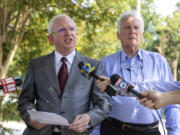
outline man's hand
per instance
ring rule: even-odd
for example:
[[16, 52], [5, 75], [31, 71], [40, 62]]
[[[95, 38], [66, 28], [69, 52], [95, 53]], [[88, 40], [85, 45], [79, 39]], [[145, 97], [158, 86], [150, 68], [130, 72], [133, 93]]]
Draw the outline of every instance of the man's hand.
[[110, 79], [107, 77], [103, 76], [99, 76], [99, 78], [103, 79], [105, 81], [97, 80], [96, 81], [96, 82], [102, 92], [104, 92], [105, 91], [107, 86], [110, 82]]
[[68, 129], [73, 130], [76, 132], [80, 133], [84, 132], [87, 128], [90, 121], [90, 116], [87, 114], [82, 114], [78, 115], [69, 127]]
[[49, 124], [44, 124], [37, 122], [39, 121], [33, 120], [30, 118], [30, 120], [28, 124], [32, 127], [36, 129], [40, 129], [48, 125]]
[[159, 109], [165, 106], [165, 100], [167, 99], [164, 99], [164, 93], [152, 90], [149, 91], [140, 93], [146, 98], [141, 99], [140, 102], [141, 104], [151, 109], [154, 109], [154, 105], [157, 109]]

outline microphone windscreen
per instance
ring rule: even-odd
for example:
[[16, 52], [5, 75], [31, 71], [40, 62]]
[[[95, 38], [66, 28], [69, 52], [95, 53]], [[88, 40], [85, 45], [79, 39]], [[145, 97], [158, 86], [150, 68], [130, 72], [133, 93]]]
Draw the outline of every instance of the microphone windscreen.
[[113, 74], [110, 79], [110, 80], [113, 85], [119, 80], [120, 76], [117, 74]]
[[84, 64], [82, 61], [78, 63], [78, 66], [81, 70], [82, 68], [84, 65]]

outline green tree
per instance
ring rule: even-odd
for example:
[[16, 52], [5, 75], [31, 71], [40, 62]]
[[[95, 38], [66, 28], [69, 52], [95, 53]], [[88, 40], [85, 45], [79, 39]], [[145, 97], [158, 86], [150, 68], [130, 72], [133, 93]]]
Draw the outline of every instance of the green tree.
[[156, 48], [161, 54], [165, 56], [170, 64], [173, 74], [174, 80], [179, 80], [180, 74], [180, 54], [180, 38], [179, 40], [180, 34], [180, 11], [179, 9], [175, 11], [172, 16], [168, 16], [166, 17], [164, 22], [157, 26], [156, 30], [157, 28], [158, 37], [156, 41], [155, 40], [156, 44]]

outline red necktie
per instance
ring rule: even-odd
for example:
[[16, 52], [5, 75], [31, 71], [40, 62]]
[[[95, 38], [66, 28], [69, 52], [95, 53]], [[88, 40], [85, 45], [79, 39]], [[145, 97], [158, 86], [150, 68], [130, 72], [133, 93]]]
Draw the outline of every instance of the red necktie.
[[68, 71], [67, 66], [65, 62], [67, 61], [66, 57], [62, 57], [61, 59], [62, 63], [62, 65], [60, 69], [59, 70], [58, 77], [60, 89], [61, 93], [63, 93], [67, 78], [68, 78]]

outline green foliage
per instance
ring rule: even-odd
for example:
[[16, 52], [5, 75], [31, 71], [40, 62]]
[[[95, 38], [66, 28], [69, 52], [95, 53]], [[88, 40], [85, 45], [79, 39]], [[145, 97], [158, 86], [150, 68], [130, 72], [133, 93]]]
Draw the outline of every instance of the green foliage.
[[[121, 47], [116, 35], [117, 30], [116, 25], [117, 19], [123, 11], [130, 10], [135, 5], [135, 1], [133, 0], [129, 1], [121, 0], [122, 1], [116, 0], [112, 1], [108, 0], [104, 1], [105, 0], [96, 0], [96, 3], [94, 3], [94, 7], [95, 5], [97, 11], [92, 14], [97, 14], [92, 16], [88, 16], [88, 21], [88, 25], [87, 23], [81, 23], [81, 27], [79, 33], [81, 34], [79, 38], [79, 41], [77, 46], [80, 52], [85, 55], [97, 59], [99, 59], [106, 55], [113, 53], [119, 50]], [[93, 25], [91, 25], [91, 21], [94, 21]], [[93, 19], [91, 20], [89, 20], [89, 19]]]
[[9, 97], [7, 101], [3, 104], [3, 109], [2, 107], [3, 111], [3, 121], [5, 121], [12, 120], [17, 121], [21, 120], [19, 115], [18, 111], [14, 111], [17, 110], [17, 98], [13, 97]]
[[[174, 12], [173, 16], [168, 16], [166, 19], [166, 26], [163, 28], [162, 28], [161, 32], [164, 32], [166, 36], [167, 40], [167, 45], [165, 50], [166, 54], [166, 57], [168, 61], [170, 64], [171, 66], [172, 64], [172, 62], [176, 59], [177, 55], [175, 54], [179, 53], [180, 55], [180, 37], [179, 39], [180, 35], [180, 10], [175, 12]], [[179, 56], [178, 63], [179, 63], [178, 66], [178, 76], [177, 80], [180, 80], [180, 58]], [[161, 37], [161, 33], [159, 36]]]

